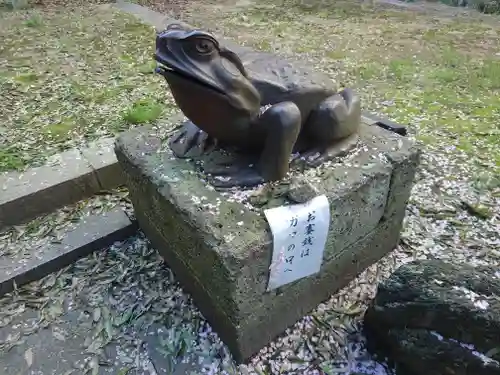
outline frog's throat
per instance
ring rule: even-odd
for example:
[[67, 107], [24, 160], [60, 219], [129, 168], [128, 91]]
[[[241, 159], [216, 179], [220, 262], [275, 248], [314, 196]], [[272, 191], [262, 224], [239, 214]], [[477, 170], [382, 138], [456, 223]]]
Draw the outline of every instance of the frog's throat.
[[167, 81], [170, 79], [168, 78], [174, 76], [178, 79], [186, 83], [186, 86], [192, 85], [193, 86], [203, 87], [204, 89], [208, 89], [219, 95], [223, 96], [227, 96], [225, 92], [221, 89], [206, 82], [202, 80], [166, 65], [162, 64], [161, 66], [157, 67], [156, 72], [164, 76]]

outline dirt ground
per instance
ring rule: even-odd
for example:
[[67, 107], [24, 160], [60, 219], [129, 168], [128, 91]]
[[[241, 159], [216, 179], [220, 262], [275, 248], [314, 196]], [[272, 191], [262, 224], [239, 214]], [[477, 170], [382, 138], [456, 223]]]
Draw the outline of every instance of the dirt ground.
[[[211, 0], [173, 1], [139, 0], [140, 3], [256, 48], [308, 60], [316, 69], [324, 71], [341, 86], [352, 86], [360, 93], [364, 109], [381, 114], [408, 125], [421, 141], [454, 148], [477, 160], [478, 166], [498, 168], [500, 160], [497, 144], [500, 100], [500, 45], [498, 17], [483, 15], [474, 11], [432, 3], [406, 3], [393, 0], [364, 1], [284, 0], [267, 1], [257, 0]], [[154, 38], [151, 28], [134, 25], [128, 19], [113, 13], [92, 17], [92, 3], [39, 0], [35, 8], [24, 12], [1, 12], [2, 24], [0, 31], [6, 43], [0, 55], [7, 67], [17, 65], [22, 58], [26, 66], [14, 74], [8, 68], [0, 74], [6, 114], [12, 112], [2, 126], [4, 131], [0, 138], [0, 170], [19, 169], [41, 161], [40, 155], [53, 153], [91, 138], [120, 131], [140, 123], [156, 122], [174, 110], [170, 97], [158, 77], [151, 74], [154, 62], [149, 60]], [[36, 46], [41, 43], [53, 49], [41, 67], [33, 62], [44, 58]], [[40, 92], [49, 88], [63, 105], [58, 109]], [[7, 105], [13, 98], [31, 111], [15, 110]], [[117, 90], [103, 87], [96, 94], [92, 88], [112, 80]], [[68, 63], [59, 66], [57, 62], [74, 60], [70, 68], [78, 73], [68, 78]], [[59, 40], [57, 34], [62, 27], [71, 37]], [[16, 49], [21, 42], [32, 62]], [[82, 44], [89, 46], [83, 54], [75, 49]], [[68, 114], [63, 108], [71, 108], [83, 113]], [[169, 110], [163, 111], [160, 100], [166, 104]], [[96, 44], [95, 30], [101, 30]]]
[[181, 16], [187, 21], [256, 48], [305, 59], [317, 69], [325, 71], [342, 86], [355, 87], [362, 98], [364, 109], [383, 115], [407, 125], [423, 144], [436, 146], [446, 152], [454, 150], [476, 160], [478, 168], [499, 170], [500, 156], [498, 150], [500, 111], [500, 24], [497, 18], [472, 11], [436, 4], [397, 6], [381, 2], [371, 5], [366, 2], [285, 0], [272, 2], [240, 0], [236, 2], [195, 3]]

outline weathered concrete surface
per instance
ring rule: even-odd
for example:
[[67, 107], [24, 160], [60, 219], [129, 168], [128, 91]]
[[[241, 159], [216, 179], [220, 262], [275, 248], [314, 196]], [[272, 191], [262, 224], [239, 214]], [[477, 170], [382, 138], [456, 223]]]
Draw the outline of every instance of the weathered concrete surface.
[[323, 265], [320, 273], [288, 285], [276, 292], [266, 293], [272, 247], [272, 237], [263, 213], [253, 211], [207, 187], [194, 172], [189, 162], [174, 158], [168, 148], [146, 128], [133, 130], [119, 137], [115, 148], [118, 160], [122, 166], [139, 224], [156, 247], [164, 256], [179, 280], [192, 295], [201, 310], [232, 351], [237, 362], [248, 358], [304, 315], [345, 285], [368, 266], [393, 249], [398, 240], [400, 228], [418, 160], [419, 151], [410, 141], [375, 126], [363, 125], [360, 135], [362, 147], [345, 162], [323, 170], [315, 186], [319, 194], [326, 194], [330, 201], [332, 216]]
[[[92, 373], [92, 362], [97, 357], [86, 350], [88, 345], [87, 341], [95, 332], [95, 328], [85, 324], [78, 318], [85, 312], [82, 308], [64, 314], [47, 329], [38, 329], [35, 333], [23, 336], [11, 350], [0, 352], [0, 374], [5, 375], [33, 374], [48, 375], [76, 375]], [[169, 361], [156, 348], [161, 347], [157, 340], [156, 325], [152, 325], [145, 330], [131, 333], [137, 342], [145, 342], [137, 352], [137, 345], [133, 343], [112, 342], [105, 346], [104, 354], [98, 356], [99, 364], [97, 371], [97, 375], [119, 375], [130, 374], [153, 375], [185, 375], [195, 371], [201, 374], [201, 366], [189, 363], [181, 363], [175, 366], [174, 371], [170, 370]], [[0, 328], [0, 343], [9, 335], [13, 336], [34, 325], [39, 321], [38, 313], [35, 309], [28, 308], [8, 326]], [[27, 350], [32, 353], [32, 364], [28, 367], [26, 360]], [[138, 357], [141, 359], [138, 367], [135, 362]]]
[[398, 366], [398, 374], [413, 375], [471, 374], [478, 375], [500, 374], [500, 355], [498, 349], [500, 345], [500, 274], [497, 267], [474, 267], [467, 265], [455, 265], [436, 260], [412, 262], [401, 267], [386, 280], [380, 284], [377, 294], [365, 317], [365, 330], [368, 340], [369, 348], [375, 353], [391, 359]]
[[171, 15], [167, 15], [160, 13], [148, 8], [132, 2], [118, 0], [113, 4], [104, 4], [99, 6], [104, 7], [108, 7], [112, 6], [124, 12], [129, 13], [135, 16], [139, 19], [152, 25], [159, 31], [165, 29], [168, 24], [174, 21]]
[[56, 162], [50, 165], [33, 168], [21, 173], [11, 172], [0, 175], [0, 229], [4, 227], [19, 224], [56, 209], [91, 195], [98, 189], [98, 183], [89, 164], [76, 148], [62, 153], [55, 158]]
[[30, 169], [25, 172], [9, 172], [0, 174], [0, 230], [10, 226], [22, 224], [39, 216], [91, 196], [100, 191], [112, 189], [124, 184], [124, 179], [112, 148], [114, 138], [99, 140], [90, 144], [88, 148], [69, 150], [54, 156], [47, 165]]
[[114, 138], [103, 138], [89, 144], [88, 148], [83, 148], [80, 150], [84, 159], [88, 162], [91, 168], [94, 172], [96, 178], [99, 185], [100, 190], [111, 190], [119, 186], [124, 184], [124, 177], [121, 169], [116, 159], [116, 156], [114, 152]]
[[60, 243], [54, 243], [40, 249], [35, 249], [29, 254], [19, 254], [15, 256], [6, 256], [0, 257], [0, 296], [13, 290], [15, 284], [19, 286], [41, 278], [66, 266], [98, 249], [109, 246], [113, 243], [133, 234], [137, 228], [136, 223], [130, 221], [127, 215], [119, 208], [100, 215], [95, 215], [85, 218], [74, 228], [67, 232]]

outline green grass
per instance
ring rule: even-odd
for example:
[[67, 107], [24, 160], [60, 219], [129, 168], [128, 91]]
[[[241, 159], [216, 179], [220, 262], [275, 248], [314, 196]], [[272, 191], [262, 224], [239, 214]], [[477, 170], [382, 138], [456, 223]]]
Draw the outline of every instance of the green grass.
[[70, 117], [60, 122], [50, 124], [44, 127], [44, 131], [48, 139], [52, 139], [56, 141], [68, 140], [71, 136], [71, 132], [74, 130], [77, 123], [73, 118]]
[[133, 124], [142, 124], [150, 122], [156, 120], [162, 113], [163, 106], [153, 101], [144, 100], [140, 100], [132, 104], [132, 106], [124, 112], [123, 116], [123, 120], [128, 123]]
[[60, 151], [98, 137], [110, 136], [136, 125], [161, 121], [174, 111], [175, 107], [162, 77], [152, 74], [154, 67], [152, 56], [155, 38], [154, 28], [140, 22], [134, 17], [109, 8], [91, 6], [69, 11], [65, 9], [43, 10], [36, 9], [0, 11], [0, 124], [2, 131], [0, 138], [0, 171], [19, 169], [40, 164], [49, 156]]
[[[376, 8], [350, 1], [286, 0], [268, 2], [258, 1], [244, 9], [223, 11], [206, 8], [199, 12], [191, 12], [191, 23], [217, 29], [226, 35], [258, 49], [303, 55], [317, 69], [323, 70], [342, 85], [356, 88], [366, 109], [384, 113], [392, 119], [414, 127], [420, 140], [427, 144], [441, 147], [454, 146], [482, 165], [500, 169], [499, 125], [500, 121], [500, 22], [483, 22], [482, 17], [446, 17], [440, 15]], [[0, 114], [7, 141], [0, 144], [0, 171], [40, 163], [47, 156], [82, 140], [115, 133], [143, 123], [160, 121], [175, 109], [164, 81], [153, 73], [154, 63], [151, 58], [154, 41], [154, 30], [131, 17], [117, 12], [93, 7], [71, 12], [43, 13], [36, 10], [0, 12], [0, 61], [7, 62], [0, 65]]]
[[42, 25], [42, 20], [40, 16], [36, 14], [34, 15], [29, 17], [24, 23], [25, 26], [29, 27], [34, 28], [38, 27]]
[[23, 83], [26, 84], [32, 83], [36, 81], [38, 77], [36, 74], [32, 73], [26, 73], [24, 74], [20, 74], [18, 75], [14, 78], [16, 82], [23, 84]]
[[500, 20], [484, 22], [484, 15], [449, 17], [440, 14], [378, 8], [355, 2], [344, 1], [292, 0], [278, 0], [267, 2], [257, 0], [254, 4], [242, 9], [215, 11], [208, 16], [209, 11], [193, 12], [191, 22], [205, 27], [216, 25], [219, 32], [257, 49], [302, 55], [317, 69], [323, 70], [344, 86], [353, 86], [360, 95], [365, 109], [383, 113], [392, 119], [413, 127], [421, 141], [429, 145], [444, 148], [451, 146], [464, 152], [480, 166], [500, 170]]
[[0, 170], [5, 170], [18, 169], [22, 168], [25, 164], [25, 160], [23, 159], [21, 150], [10, 147], [0, 147]]

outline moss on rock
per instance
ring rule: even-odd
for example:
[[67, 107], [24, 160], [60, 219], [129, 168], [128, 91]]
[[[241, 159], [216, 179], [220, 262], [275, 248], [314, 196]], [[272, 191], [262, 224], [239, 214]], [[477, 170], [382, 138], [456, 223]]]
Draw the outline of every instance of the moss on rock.
[[496, 349], [500, 347], [500, 280], [497, 269], [486, 267], [474, 267], [467, 265], [456, 265], [434, 260], [412, 262], [401, 267], [389, 278], [380, 285], [376, 296], [365, 316], [365, 330], [371, 351], [388, 358], [395, 363], [400, 373], [412, 375], [472, 374], [500, 374], [500, 353]]

